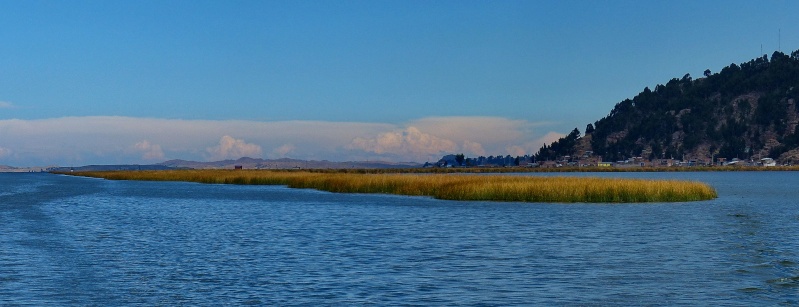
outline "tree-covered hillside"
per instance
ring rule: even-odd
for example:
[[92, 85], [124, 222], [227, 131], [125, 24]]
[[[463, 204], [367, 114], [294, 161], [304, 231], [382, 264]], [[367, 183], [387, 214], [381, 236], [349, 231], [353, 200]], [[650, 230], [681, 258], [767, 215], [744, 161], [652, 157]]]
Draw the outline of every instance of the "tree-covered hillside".
[[[689, 74], [650, 89], [646, 88], [633, 98], [618, 103], [607, 116], [588, 126], [584, 140], [590, 140], [590, 148], [608, 162], [639, 156], [650, 159], [667, 158], [709, 160], [713, 157], [738, 158], [742, 159], [771, 157], [786, 162], [799, 162], [799, 132], [797, 128], [799, 121], [796, 104], [799, 99], [799, 49], [788, 55], [775, 51], [769, 59], [766, 55], [739, 65], [731, 64], [716, 74], [707, 69], [702, 78], [693, 79]], [[545, 153], [547, 159], [556, 155], [571, 155], [579, 141], [568, 137], [550, 146], [544, 146], [539, 154]]]

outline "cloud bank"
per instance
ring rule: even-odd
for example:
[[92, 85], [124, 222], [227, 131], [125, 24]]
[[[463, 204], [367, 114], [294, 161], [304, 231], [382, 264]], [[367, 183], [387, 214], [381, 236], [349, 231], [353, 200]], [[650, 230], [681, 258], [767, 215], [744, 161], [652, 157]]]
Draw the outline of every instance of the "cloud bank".
[[299, 121], [266, 122], [226, 120], [188, 120], [98, 116], [94, 117], [72, 117], [32, 120], [0, 120], [0, 164], [27, 166], [34, 165], [65, 165], [139, 163], [152, 163], [172, 159], [208, 161], [243, 157], [264, 158], [289, 158], [341, 161], [365, 160], [406, 161], [424, 162], [437, 160], [442, 154], [463, 153], [468, 156], [533, 154], [542, 145], [564, 135], [543, 130], [543, 124], [496, 117], [438, 117], [424, 118], [400, 124], [349, 122]]
[[224, 135], [220, 140], [218, 145], [207, 149], [210, 154], [209, 160], [215, 160], [234, 159], [242, 157], [262, 157], [262, 150], [259, 145], [247, 143], [243, 140], [234, 138], [228, 135]]
[[398, 130], [380, 133], [376, 137], [368, 138], [359, 137], [354, 139], [347, 148], [365, 151], [379, 155], [388, 154], [399, 156], [406, 156], [420, 158], [447, 152], [454, 152], [459, 150], [458, 146], [451, 140], [423, 132], [415, 127], [411, 126], [402, 130]]
[[137, 143], [133, 146], [136, 151], [141, 152], [141, 159], [146, 160], [163, 160], [165, 156], [160, 146], [161, 145], [153, 144], [146, 140]]

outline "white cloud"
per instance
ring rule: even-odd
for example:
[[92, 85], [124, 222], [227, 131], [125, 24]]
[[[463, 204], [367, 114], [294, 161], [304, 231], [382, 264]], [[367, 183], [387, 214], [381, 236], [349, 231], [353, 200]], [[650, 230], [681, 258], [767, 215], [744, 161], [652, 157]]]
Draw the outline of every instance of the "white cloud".
[[273, 154], [278, 157], [281, 158], [287, 157], [288, 154], [291, 153], [296, 150], [296, 146], [292, 144], [284, 144], [279, 147], [274, 149]]
[[148, 140], [144, 140], [137, 143], [133, 146], [135, 150], [142, 153], [141, 158], [145, 160], [163, 160], [165, 156], [159, 144], [151, 144]]
[[460, 143], [465, 140], [494, 143], [501, 142], [506, 142], [519, 139], [537, 125], [521, 120], [514, 120], [498, 117], [429, 117], [410, 122], [409, 125], [416, 127], [423, 131], [428, 131], [439, 136], [447, 135], [446, 136]]
[[537, 148], [539, 148], [546, 144], [546, 145], [550, 145], [553, 142], [557, 141], [561, 138], [565, 137], [567, 135], [562, 133], [552, 132], [550, 131], [536, 141], [533, 145]]
[[349, 148], [361, 150], [378, 154], [388, 154], [400, 156], [419, 158], [426, 158], [444, 153], [450, 153], [458, 150], [456, 143], [451, 140], [437, 137], [421, 131], [415, 127], [409, 127], [403, 130], [398, 130], [381, 133], [373, 138], [355, 138], [351, 143]]
[[464, 151], [464, 154], [472, 156], [482, 156], [486, 155], [486, 152], [482, 145], [482, 144], [475, 142], [467, 140], [466, 139], [463, 143], [462, 147], [462, 151]]
[[262, 150], [260, 146], [255, 144], [247, 143], [243, 140], [234, 138], [225, 134], [220, 140], [218, 146], [208, 148], [207, 151], [211, 154], [210, 159], [211, 160], [235, 159], [243, 157], [260, 158], [262, 154]]
[[[414, 121], [408, 124], [439, 137], [445, 137], [463, 146], [458, 149], [468, 156], [502, 155], [513, 154], [509, 149], [516, 153], [533, 154], [528, 145], [541, 135], [536, 129], [544, 123], [535, 123], [498, 117], [433, 117], [424, 118]], [[524, 150], [517, 150], [519, 146]]]
[[0, 101], [0, 109], [7, 109], [16, 107], [11, 103], [6, 101], [5, 101]]
[[522, 156], [526, 154], [530, 154], [530, 152], [524, 148], [520, 146], [517, 145], [507, 146], [506, 151], [507, 153], [512, 156]]
[[32, 120], [0, 120], [0, 139], [6, 148], [13, 148], [13, 155], [8, 149], [0, 158], [0, 164], [19, 165], [45, 165], [49, 164], [68, 165], [136, 163], [152, 163], [165, 158], [167, 152], [170, 158], [192, 160], [235, 158], [243, 156], [264, 157], [261, 148], [269, 148], [268, 158], [283, 157], [339, 161], [365, 160], [412, 161], [420, 162], [436, 160], [443, 154], [463, 153], [468, 156], [512, 154], [508, 149], [520, 152], [516, 146], [532, 155], [543, 144], [556, 140], [564, 134], [538, 132], [539, 124], [524, 121], [490, 117], [447, 117], [425, 118], [402, 124], [346, 122], [297, 121], [268, 122], [244, 121], [185, 120], [102, 116], [98, 117], [72, 117]]

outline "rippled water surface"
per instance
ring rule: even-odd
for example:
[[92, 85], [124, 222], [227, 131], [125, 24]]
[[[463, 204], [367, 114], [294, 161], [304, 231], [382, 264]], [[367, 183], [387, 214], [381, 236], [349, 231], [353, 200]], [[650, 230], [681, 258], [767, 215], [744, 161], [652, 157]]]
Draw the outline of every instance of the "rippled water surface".
[[204, 185], [195, 183], [111, 181], [44, 174], [0, 174], [0, 305], [294, 305], [361, 305], [365, 304], [466, 305], [483, 303], [501, 305], [549, 305], [558, 304], [643, 305], [707, 304], [746, 305], [799, 304], [799, 172], [737, 172], [733, 173], [571, 174], [575, 175], [695, 179], [712, 184], [719, 192], [719, 199], [704, 202], [657, 204], [543, 204], [443, 201], [426, 198], [379, 195], [335, 194], [273, 186]]

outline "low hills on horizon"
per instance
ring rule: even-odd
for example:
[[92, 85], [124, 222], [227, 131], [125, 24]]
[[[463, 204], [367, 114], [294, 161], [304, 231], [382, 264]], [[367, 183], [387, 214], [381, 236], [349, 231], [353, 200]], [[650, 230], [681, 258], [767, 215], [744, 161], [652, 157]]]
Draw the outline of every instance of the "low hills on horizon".
[[221, 161], [207, 162], [188, 161], [179, 159], [171, 160], [156, 164], [162, 166], [173, 168], [212, 169], [234, 168], [237, 166], [248, 169], [324, 169], [328, 168], [333, 169], [362, 168], [398, 168], [417, 167], [422, 164], [409, 162], [362, 161], [355, 161], [337, 162], [325, 160], [303, 160], [287, 158], [273, 159], [267, 159], [243, 157], [235, 160], [230, 159]]
[[358, 161], [337, 162], [324, 160], [320, 161], [314, 160], [302, 160], [286, 158], [276, 159], [267, 159], [243, 157], [235, 160], [231, 159], [218, 161], [206, 162], [192, 161], [176, 159], [154, 164], [141, 165], [137, 164], [102, 165], [90, 165], [74, 167], [52, 167], [42, 168], [38, 167], [20, 168], [10, 167], [0, 168], [0, 172], [27, 172], [50, 171], [96, 171], [119, 170], [155, 170], [178, 169], [234, 169], [238, 167], [245, 169], [364, 169], [387, 168], [410, 168], [423, 166], [422, 164], [410, 162]]

